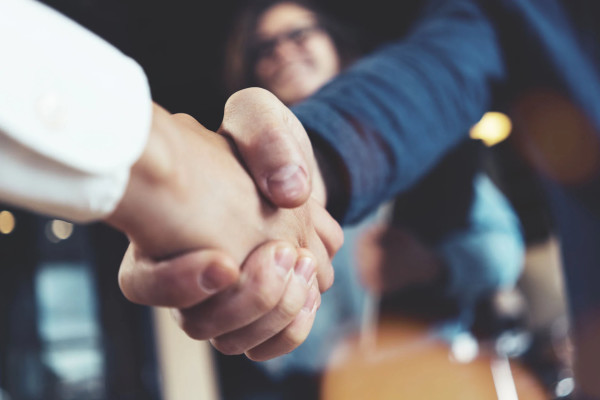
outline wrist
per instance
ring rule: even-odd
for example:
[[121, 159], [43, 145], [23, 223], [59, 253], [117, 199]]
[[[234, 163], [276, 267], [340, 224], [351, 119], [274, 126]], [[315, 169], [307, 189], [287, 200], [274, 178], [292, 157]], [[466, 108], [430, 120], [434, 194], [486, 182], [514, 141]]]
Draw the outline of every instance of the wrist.
[[167, 119], [170, 115], [167, 111], [153, 103], [153, 112], [152, 123], [147, 142], [141, 156], [132, 167], [130, 171], [129, 181], [123, 197], [112, 214], [105, 219], [106, 223], [126, 233], [129, 237], [142, 245], [150, 234], [147, 230], [147, 222], [149, 218], [160, 218], [161, 209], [156, 207], [157, 199], [173, 188], [173, 183], [178, 182], [174, 158], [173, 141], [168, 132]]

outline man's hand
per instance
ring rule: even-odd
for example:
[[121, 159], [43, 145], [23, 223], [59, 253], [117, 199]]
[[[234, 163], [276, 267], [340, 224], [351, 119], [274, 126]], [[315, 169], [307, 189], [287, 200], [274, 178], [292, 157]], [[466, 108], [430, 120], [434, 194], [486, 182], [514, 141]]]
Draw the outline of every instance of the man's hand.
[[319, 278], [323, 290], [331, 284], [332, 274], [330, 259], [340, 246], [341, 228], [314, 199], [310, 199], [303, 205], [290, 210], [272, 206], [258, 191], [256, 185], [238, 159], [226, 138], [206, 129], [191, 117], [183, 114], [173, 115], [155, 106], [152, 133], [143, 155], [133, 168], [131, 179], [123, 199], [107, 222], [127, 233], [132, 241], [148, 255], [156, 259], [171, 256], [195, 249], [206, 248], [225, 250], [240, 265], [254, 248], [268, 240], [284, 240], [295, 246], [310, 249], [324, 273]]
[[303, 126], [289, 109], [271, 93], [261, 88], [248, 88], [237, 92], [230, 97], [225, 105], [224, 118], [218, 132], [232, 138], [262, 193], [278, 207], [295, 207], [303, 204], [310, 196], [324, 206], [326, 202], [326, 188], [315, 158], [309, 138]]
[[314, 198], [293, 209], [281, 209], [266, 201], [234, 154], [230, 145], [224, 137], [209, 131], [188, 115], [172, 115], [156, 107], [153, 132], [145, 153], [133, 170], [131, 182], [124, 200], [108, 222], [127, 233], [133, 244], [124, 260], [120, 274], [120, 284], [125, 295], [132, 301], [144, 304], [172, 307], [181, 326], [192, 338], [211, 339], [216, 348], [228, 354], [245, 352], [252, 359], [266, 359], [289, 352], [303, 341], [310, 329], [320, 301], [320, 292], [325, 291], [333, 282], [331, 259], [342, 243], [341, 228]]
[[[296, 207], [305, 203], [311, 204], [315, 202], [324, 208], [326, 204], [326, 188], [314, 155], [310, 141], [304, 128], [291, 111], [271, 93], [261, 88], [249, 88], [237, 92], [230, 97], [225, 106], [223, 121], [218, 131], [233, 140], [249, 170], [261, 191], [274, 205], [281, 207]], [[328, 271], [320, 269], [324, 264], [319, 263], [317, 276], [322, 290], [327, 287]], [[315, 228], [320, 236], [330, 236], [327, 229], [322, 232], [321, 228], [327, 228], [326, 224], [315, 223]]]
[[223, 252], [208, 249], [191, 252], [175, 258], [158, 262], [145, 256], [133, 245], [128, 249], [120, 269], [119, 280], [122, 290], [130, 300], [140, 304], [170, 307], [181, 328], [191, 337], [197, 339], [210, 339], [214, 347], [225, 354], [245, 354], [253, 360], [264, 360], [288, 353], [302, 343], [311, 329], [320, 301], [314, 257], [306, 249], [297, 249], [284, 242], [272, 241], [259, 247], [250, 255], [241, 270], [232, 258]]

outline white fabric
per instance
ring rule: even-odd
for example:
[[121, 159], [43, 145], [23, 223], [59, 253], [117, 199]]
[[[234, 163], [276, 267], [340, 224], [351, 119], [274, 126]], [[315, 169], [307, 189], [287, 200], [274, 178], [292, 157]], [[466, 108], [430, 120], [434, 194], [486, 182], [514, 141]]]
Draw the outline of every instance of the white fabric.
[[80, 222], [99, 219], [114, 210], [126, 187], [130, 168], [143, 151], [150, 128], [152, 105], [149, 88], [145, 74], [139, 65], [97, 36], [55, 11], [40, 3], [30, 0], [0, 0], [0, 141], [0, 201], [12, 203], [22, 207]]

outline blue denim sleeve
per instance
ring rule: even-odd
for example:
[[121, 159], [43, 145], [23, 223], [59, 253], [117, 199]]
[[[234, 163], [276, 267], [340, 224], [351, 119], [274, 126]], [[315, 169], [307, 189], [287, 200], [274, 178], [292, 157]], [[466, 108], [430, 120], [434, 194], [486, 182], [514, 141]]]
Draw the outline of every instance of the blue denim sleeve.
[[434, 1], [418, 25], [406, 38], [385, 45], [358, 62], [312, 97], [292, 109], [296, 115], [330, 157], [337, 158], [341, 167], [340, 176], [346, 176], [343, 212], [333, 215], [344, 223], [357, 221], [381, 204], [407, 188], [432, 167], [441, 156], [466, 136], [469, 129], [491, 105], [493, 87], [505, 78], [505, 70], [500, 47], [494, 30], [485, 13], [475, 1]]

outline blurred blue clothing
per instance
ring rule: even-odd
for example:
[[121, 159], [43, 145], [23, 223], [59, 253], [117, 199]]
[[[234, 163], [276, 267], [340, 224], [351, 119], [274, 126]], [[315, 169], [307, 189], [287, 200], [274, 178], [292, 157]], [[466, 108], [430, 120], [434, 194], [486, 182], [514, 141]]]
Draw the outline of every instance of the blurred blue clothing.
[[518, 218], [508, 201], [486, 175], [478, 174], [474, 181], [475, 193], [474, 200], [469, 217], [469, 228], [450, 232], [437, 246], [437, 251], [449, 271], [447, 291], [448, 295], [459, 300], [460, 305], [472, 311], [477, 301], [494, 290], [510, 288], [516, 284], [523, 266], [525, 253], [525, 246]]
[[446, 281], [438, 289], [457, 302], [458, 307], [467, 313], [472, 312], [478, 301], [500, 288], [511, 288], [517, 281], [524, 261], [525, 245], [520, 220], [509, 201], [483, 170], [483, 158], [489, 155], [481, 142], [467, 139], [451, 150], [414, 185], [401, 193], [394, 201], [392, 224], [411, 233], [420, 241], [436, 253], [447, 271]]
[[[321, 150], [340, 161], [336, 176], [346, 176], [345, 188], [348, 196], [332, 206], [341, 222], [356, 221], [379, 205], [410, 187], [447, 152], [465, 138], [469, 129], [487, 111], [504, 106], [531, 88], [549, 87], [571, 99], [598, 125], [600, 121], [600, 84], [595, 59], [583, 46], [573, 25], [589, 17], [581, 14], [578, 19], [569, 20], [561, 1], [463, 0], [430, 0], [408, 36], [400, 40], [392, 41], [358, 62], [307, 100], [292, 108]], [[597, 27], [584, 25], [582, 31], [596, 33]], [[575, 0], [566, 3], [588, 3]]]
[[[430, 0], [405, 40], [391, 42], [361, 61], [308, 100], [294, 107], [294, 112], [311, 133], [318, 150], [328, 157], [335, 176], [345, 177], [342, 190], [332, 196], [331, 212], [342, 222], [354, 221], [411, 186], [464, 137], [470, 127], [489, 109], [507, 109], [527, 96], [537, 92], [540, 105], [556, 94], [584, 115], [585, 121], [556, 130], [557, 124], [547, 124], [548, 136], [536, 159], [551, 162], [553, 155], [568, 155], [572, 142], [553, 142], [555, 133], [560, 138], [577, 138], [588, 123], [593, 131], [591, 144], [583, 150], [596, 149], [600, 124], [600, 26], [597, 22], [600, 9], [597, 1], [575, 0]], [[593, 312], [600, 310], [600, 260], [598, 250], [600, 235], [598, 169], [594, 169], [582, 179], [563, 182], [553, 176], [545, 178], [562, 248], [575, 345]], [[578, 355], [600, 360], [600, 354], [591, 355], [589, 349], [578, 349]], [[537, 139], [528, 132], [520, 132], [526, 140]], [[543, 117], [557, 122], [556, 115], [545, 113]], [[569, 163], [577, 164], [577, 157]]]

